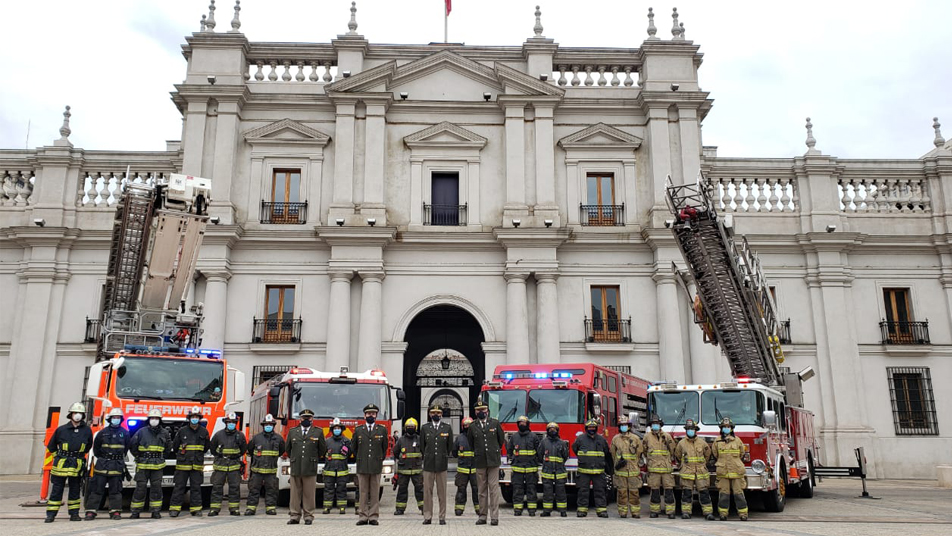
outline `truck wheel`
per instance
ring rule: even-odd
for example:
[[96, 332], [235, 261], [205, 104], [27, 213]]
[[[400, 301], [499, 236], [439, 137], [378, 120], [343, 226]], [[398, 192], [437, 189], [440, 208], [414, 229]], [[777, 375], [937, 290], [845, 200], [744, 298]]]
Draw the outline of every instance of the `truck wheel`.
[[381, 486], [379, 490], [378, 500], [382, 498], [384, 490], [383, 486], [382, 488]]
[[278, 494], [277, 501], [278, 506], [286, 507], [289, 506], [290, 500], [290, 489], [282, 489], [284, 490], [279, 490]]
[[513, 502], [513, 491], [511, 485], [502, 485], [501, 488], [501, 494], [503, 499], [505, 503], [510, 504]]
[[787, 474], [785, 465], [782, 461], [778, 471], [777, 487], [773, 490], [764, 492], [764, 506], [766, 511], [771, 512], [782, 512], [785, 507], [787, 488], [786, 476]]
[[814, 495], [814, 470], [812, 458], [811, 456], [808, 460], [808, 473], [804, 479], [800, 483], [798, 487], [798, 497], [803, 498], [812, 498]]

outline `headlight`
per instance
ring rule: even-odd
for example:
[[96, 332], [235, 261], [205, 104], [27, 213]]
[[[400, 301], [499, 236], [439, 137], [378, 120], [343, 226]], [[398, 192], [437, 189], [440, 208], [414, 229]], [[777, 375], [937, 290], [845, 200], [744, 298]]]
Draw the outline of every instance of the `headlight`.
[[289, 469], [290, 471], [290, 466], [288, 465], [281, 467], [281, 474], [284, 475], [288, 475], [290, 474]]
[[762, 474], [766, 471], [766, 466], [765, 462], [759, 459], [755, 459], [751, 464], [751, 469], [757, 474]]
[[203, 472], [209, 473], [214, 471], [213, 465], [209, 464], [203, 466]]
[[391, 466], [388, 465], [383, 467], [383, 474], [391, 474], [392, 472], [392, 466]]

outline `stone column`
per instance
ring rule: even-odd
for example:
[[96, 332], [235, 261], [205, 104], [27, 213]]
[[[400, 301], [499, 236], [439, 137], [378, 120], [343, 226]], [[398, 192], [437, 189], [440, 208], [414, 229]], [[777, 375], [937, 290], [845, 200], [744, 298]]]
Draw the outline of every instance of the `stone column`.
[[330, 298], [327, 318], [328, 322], [326, 350], [326, 368], [330, 371], [337, 371], [343, 366], [349, 366], [350, 350], [351, 280], [353, 273], [349, 271], [341, 271], [328, 273], [331, 280]]
[[522, 273], [511, 273], [505, 275], [507, 282], [507, 342], [506, 346], [508, 363], [529, 363], [529, 348], [526, 281], [528, 274]]
[[505, 106], [506, 165], [506, 182], [507, 186], [506, 209], [521, 210], [526, 208], [525, 167], [525, 139], [524, 103]]
[[653, 277], [656, 287], [658, 314], [658, 331], [661, 379], [683, 383], [685, 379], [685, 371], [681, 327], [681, 320], [679, 308], [676, 283], [672, 274], [659, 271]]
[[194, 176], [200, 176], [202, 169], [202, 160], [204, 151], [205, 128], [207, 109], [207, 101], [189, 101], [185, 113], [185, 123], [182, 144], [184, 152], [182, 173]]
[[355, 133], [355, 102], [342, 102], [337, 104], [336, 116], [335, 141], [335, 163], [333, 187], [332, 209], [340, 209], [342, 214], [349, 214], [353, 212], [354, 151]]
[[222, 349], [224, 345], [227, 311], [227, 298], [228, 282], [232, 274], [229, 270], [201, 270], [206, 279], [204, 323], [203, 324], [202, 346], [206, 347]]
[[698, 123], [698, 114], [696, 109], [683, 107], [679, 107], [679, 115], [678, 126], [680, 130], [681, 152], [680, 156], [685, 184], [694, 182], [700, 169], [700, 155], [701, 151], [700, 142], [700, 133]]
[[557, 363], [561, 362], [560, 349], [559, 309], [558, 303], [557, 275], [549, 273], [536, 273], [537, 289], [537, 362], [542, 363]]
[[369, 369], [381, 367], [382, 311], [382, 284], [385, 274], [381, 272], [360, 272], [362, 284], [358, 349], [357, 360], [357, 371], [362, 372]]
[[553, 107], [536, 106], [535, 110], [536, 176], [536, 213], [538, 217], [540, 209], [546, 211], [546, 217], [554, 218], [558, 213], [555, 192], [554, 150]]
[[237, 147], [238, 114], [241, 110], [237, 100], [225, 100], [219, 96], [217, 123], [217, 130], [215, 138], [214, 161], [212, 176], [214, 190], [210, 207], [210, 213], [220, 217], [222, 223], [234, 223], [234, 205], [232, 195], [232, 183], [234, 179]]
[[671, 151], [668, 127], [668, 112], [666, 107], [653, 107], [648, 110], [648, 138], [647, 143], [650, 166], [650, 178], [651, 198], [641, 205], [645, 210], [650, 211], [652, 224], [659, 227], [669, 215], [666, 207], [664, 186], [667, 175], [672, 174], [671, 165]]
[[382, 104], [368, 104], [366, 106], [365, 164], [364, 169], [364, 187], [363, 204], [372, 208], [382, 208], [384, 199], [385, 148], [386, 132], [386, 125], [385, 116], [386, 106]]

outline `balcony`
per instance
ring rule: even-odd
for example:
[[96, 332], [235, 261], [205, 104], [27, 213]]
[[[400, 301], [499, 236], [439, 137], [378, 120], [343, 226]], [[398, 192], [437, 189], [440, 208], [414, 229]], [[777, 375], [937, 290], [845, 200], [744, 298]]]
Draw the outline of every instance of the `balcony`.
[[307, 219], [307, 202], [268, 202], [262, 201], [261, 206], [260, 223], [265, 224], [277, 224], [288, 225], [305, 224]]
[[931, 345], [928, 327], [928, 321], [884, 321], [880, 322], [882, 341], [882, 345]]
[[584, 226], [624, 226], [624, 204], [620, 205], [580, 205], [580, 223]]
[[253, 323], [253, 333], [252, 344], [261, 344], [299, 343], [301, 339], [301, 331], [302, 319], [260, 319], [254, 318]]
[[595, 343], [631, 343], [631, 320], [606, 319], [608, 320], [584, 318], [586, 342]]
[[460, 205], [428, 204], [423, 204], [423, 225], [432, 226], [465, 226], [467, 223], [467, 204]]
[[84, 339], [84, 343], [97, 343], [99, 339], [101, 331], [101, 324], [100, 320], [86, 317], [86, 326]]
[[790, 329], [791, 320], [787, 318], [787, 320], [779, 322], [778, 327], [778, 338], [780, 344], [792, 344], [791, 333]]

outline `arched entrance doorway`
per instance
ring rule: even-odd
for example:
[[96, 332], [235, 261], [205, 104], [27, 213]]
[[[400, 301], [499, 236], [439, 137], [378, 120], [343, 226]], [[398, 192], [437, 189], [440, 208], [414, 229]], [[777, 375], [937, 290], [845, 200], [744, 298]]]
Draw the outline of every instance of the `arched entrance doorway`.
[[458, 420], [454, 422], [454, 432], [459, 430], [459, 421], [464, 416], [471, 414], [471, 407], [483, 382], [485, 367], [485, 357], [482, 347], [485, 338], [479, 323], [470, 313], [459, 307], [444, 304], [427, 308], [415, 316], [406, 330], [405, 339], [407, 346], [404, 356], [404, 373], [403, 384], [407, 399], [407, 416], [418, 416], [425, 419], [425, 412], [433, 397], [442, 390], [441, 396], [456, 392], [461, 413]]
[[460, 425], [465, 413], [468, 414], [465, 410], [466, 404], [463, 400], [460, 392], [454, 389], [440, 389], [432, 394], [429, 398], [428, 407], [434, 404], [439, 404], [443, 411], [443, 421], [451, 425], [454, 431], [458, 433], [460, 429]]

